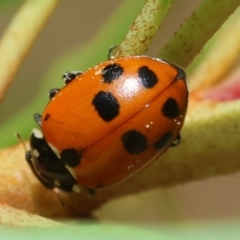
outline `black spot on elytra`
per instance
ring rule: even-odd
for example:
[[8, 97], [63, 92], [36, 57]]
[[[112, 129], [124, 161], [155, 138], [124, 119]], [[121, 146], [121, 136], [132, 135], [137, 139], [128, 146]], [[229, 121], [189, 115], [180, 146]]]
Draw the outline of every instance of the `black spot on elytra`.
[[62, 161], [64, 164], [65, 165], [72, 167], [75, 167], [79, 165], [80, 164], [81, 156], [78, 151], [72, 148], [67, 148], [69, 149], [65, 149], [61, 152], [60, 157]]
[[105, 83], [110, 83], [114, 80], [118, 78], [122, 75], [124, 71], [122, 67], [118, 64], [114, 63], [116, 64], [111, 64], [106, 66], [106, 67], [102, 69], [102, 73], [103, 79]]
[[44, 118], [44, 121], [46, 121], [52, 116], [50, 114], [46, 114]]
[[143, 151], [147, 149], [148, 145], [146, 136], [139, 132], [135, 130], [132, 130], [128, 131], [122, 135], [121, 140], [125, 149], [131, 154], [139, 154], [143, 152]]
[[172, 132], [168, 132], [166, 133], [162, 136], [161, 137], [154, 145], [154, 147], [155, 149], [160, 151], [161, 150], [168, 145], [171, 140], [173, 136], [173, 133]]
[[173, 119], [174, 118], [178, 117], [180, 115], [180, 111], [177, 101], [173, 98], [169, 97], [164, 104], [162, 108], [162, 112], [165, 117]]
[[155, 73], [146, 66], [143, 66], [138, 69], [138, 75], [142, 84], [145, 88], [152, 88], [157, 84], [158, 80], [158, 79]]
[[94, 98], [92, 102], [92, 103], [99, 115], [104, 121], [108, 122], [110, 121], [119, 115], [119, 110], [120, 106], [117, 100], [112, 94], [113, 93], [109, 92], [99, 91]]

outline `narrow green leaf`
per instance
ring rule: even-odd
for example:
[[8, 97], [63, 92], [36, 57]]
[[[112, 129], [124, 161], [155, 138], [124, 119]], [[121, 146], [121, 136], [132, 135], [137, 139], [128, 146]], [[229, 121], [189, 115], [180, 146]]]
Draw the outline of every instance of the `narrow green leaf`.
[[172, 0], [148, 0], [145, 4], [141, 11], [130, 28], [125, 38], [121, 44], [117, 49], [114, 55], [116, 56], [133, 55], [137, 55], [144, 54], [147, 50], [160, 25], [166, 14], [170, 6], [171, 6]]
[[177, 64], [183, 67], [187, 67], [193, 59], [201, 50], [206, 43], [214, 34], [234, 11], [239, 5], [239, 0], [231, 0], [227, 1], [223, 0], [204, 0], [188, 19], [182, 24], [178, 30], [174, 35], [163, 48], [158, 55], [162, 58], [168, 60]]

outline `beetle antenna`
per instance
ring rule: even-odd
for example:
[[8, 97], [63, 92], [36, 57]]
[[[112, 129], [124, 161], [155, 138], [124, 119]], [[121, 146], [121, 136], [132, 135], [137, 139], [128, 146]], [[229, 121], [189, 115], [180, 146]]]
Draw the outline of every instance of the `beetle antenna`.
[[27, 151], [27, 149], [25, 144], [20, 134], [16, 132], [17, 133], [14, 133], [15, 136], [23, 146], [23, 147], [26, 153]]

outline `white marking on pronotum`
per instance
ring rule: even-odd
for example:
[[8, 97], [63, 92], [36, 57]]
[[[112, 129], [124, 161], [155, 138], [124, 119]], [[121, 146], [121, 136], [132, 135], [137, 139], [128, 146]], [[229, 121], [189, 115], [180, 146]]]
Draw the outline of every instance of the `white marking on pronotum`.
[[36, 149], [33, 149], [32, 151], [32, 155], [36, 158], [38, 158], [40, 154], [39, 153]]
[[33, 128], [32, 131], [33, 134], [36, 138], [41, 139], [43, 138], [43, 134], [42, 133], [39, 129]]

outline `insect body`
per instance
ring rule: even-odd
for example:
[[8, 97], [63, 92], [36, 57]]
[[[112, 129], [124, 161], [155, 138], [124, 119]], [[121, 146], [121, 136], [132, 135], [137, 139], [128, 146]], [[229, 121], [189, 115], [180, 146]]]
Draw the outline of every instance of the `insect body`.
[[183, 70], [163, 60], [144, 56], [127, 56], [109, 60], [89, 69], [84, 72], [70, 72], [65, 74], [63, 79], [67, 85], [61, 89], [54, 89], [49, 92], [50, 100], [42, 115], [35, 114], [35, 119], [41, 127], [43, 132], [34, 128], [30, 140], [31, 150], [27, 152], [26, 158], [35, 174], [45, 187], [51, 189], [56, 187], [65, 191], [79, 192], [79, 184], [90, 190], [110, 186], [123, 180], [144, 168], [165, 152], [171, 146], [179, 145], [180, 137], [180, 131], [183, 125], [188, 103], [188, 92], [185, 74]]

